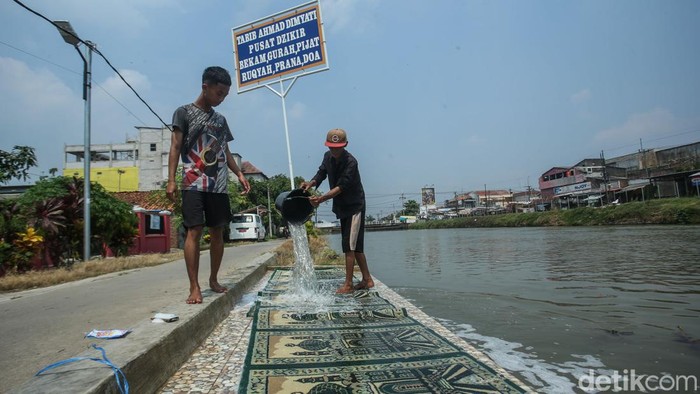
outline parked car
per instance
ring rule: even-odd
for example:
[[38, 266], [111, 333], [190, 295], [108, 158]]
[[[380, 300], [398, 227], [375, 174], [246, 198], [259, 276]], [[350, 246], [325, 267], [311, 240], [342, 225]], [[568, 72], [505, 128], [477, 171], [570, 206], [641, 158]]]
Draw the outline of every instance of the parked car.
[[229, 226], [230, 232], [229, 236], [230, 240], [255, 240], [260, 241], [265, 239], [266, 231], [261, 218], [258, 214], [245, 213], [243, 214], [234, 214], [231, 222]]

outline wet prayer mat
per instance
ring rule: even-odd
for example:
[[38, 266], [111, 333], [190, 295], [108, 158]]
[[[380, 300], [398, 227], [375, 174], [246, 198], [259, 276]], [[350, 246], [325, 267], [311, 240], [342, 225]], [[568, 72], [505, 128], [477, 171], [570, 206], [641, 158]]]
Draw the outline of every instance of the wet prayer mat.
[[301, 312], [284, 297], [290, 286], [292, 270], [276, 270], [265, 288], [259, 293], [256, 305], [251, 311], [253, 319], [249, 345], [238, 393], [497, 393], [520, 393], [525, 391], [512, 381], [410, 316], [405, 308], [397, 308], [375, 291], [357, 291], [351, 295], [333, 295], [334, 289], [343, 282], [344, 269], [324, 269], [316, 271], [318, 281], [333, 286], [324, 288], [333, 297], [328, 310], [313, 312]]

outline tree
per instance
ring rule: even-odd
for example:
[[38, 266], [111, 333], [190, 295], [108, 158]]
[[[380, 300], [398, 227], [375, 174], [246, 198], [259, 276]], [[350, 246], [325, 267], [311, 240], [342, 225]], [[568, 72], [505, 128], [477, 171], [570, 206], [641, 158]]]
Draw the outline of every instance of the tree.
[[406, 216], [416, 216], [420, 213], [420, 208], [418, 202], [414, 200], [408, 200], [404, 205], [404, 211]]
[[37, 166], [37, 163], [34, 148], [27, 146], [19, 146], [15, 145], [10, 153], [0, 149], [0, 183], [6, 183], [13, 179], [26, 181], [29, 174], [29, 168]]
[[[83, 202], [84, 184], [82, 179], [59, 176], [41, 180], [20, 197], [19, 201], [26, 216], [44, 238], [50, 257], [55, 265], [77, 258], [83, 247]], [[103, 245], [110, 247], [117, 255], [124, 254], [130, 247], [137, 230], [137, 217], [132, 213], [131, 205], [115, 198], [99, 184], [91, 182], [91, 204], [94, 208], [91, 212], [91, 250], [102, 250]]]

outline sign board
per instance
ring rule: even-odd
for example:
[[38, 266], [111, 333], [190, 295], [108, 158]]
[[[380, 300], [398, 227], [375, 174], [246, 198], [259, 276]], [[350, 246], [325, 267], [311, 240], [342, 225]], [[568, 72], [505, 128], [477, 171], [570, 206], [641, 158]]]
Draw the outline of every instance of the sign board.
[[694, 186], [696, 186], [700, 185], [700, 177], [696, 178], [691, 178], [691, 181]]
[[567, 193], [573, 193], [580, 192], [591, 189], [591, 182], [584, 182], [576, 184], [564, 186], [554, 188], [553, 192], [554, 196]]
[[422, 204], [420, 205], [427, 206], [435, 205], [435, 190], [436, 189], [432, 188], [425, 187], [421, 189], [421, 194]]
[[327, 70], [328, 65], [323, 34], [319, 2], [313, 1], [239, 27], [232, 29], [233, 43], [236, 77], [239, 93], [265, 86], [273, 82], [277, 82], [299, 76]]

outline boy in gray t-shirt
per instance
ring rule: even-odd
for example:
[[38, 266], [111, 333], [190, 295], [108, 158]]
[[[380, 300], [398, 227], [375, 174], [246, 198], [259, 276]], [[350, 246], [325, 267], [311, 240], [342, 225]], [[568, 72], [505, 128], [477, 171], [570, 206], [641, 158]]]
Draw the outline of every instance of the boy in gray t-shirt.
[[184, 254], [190, 286], [190, 294], [186, 301], [189, 305], [202, 303], [202, 295], [198, 280], [198, 273], [200, 252], [199, 245], [204, 226], [208, 227], [211, 238], [210, 243], [211, 272], [209, 280], [209, 284], [212, 290], [219, 293], [226, 292], [227, 288], [219, 284], [217, 277], [223, 255], [223, 230], [230, 220], [230, 205], [227, 190], [228, 169], [237, 176], [245, 194], [249, 192], [250, 186], [228, 149], [228, 143], [233, 137], [224, 116], [212, 109], [224, 101], [230, 90], [231, 82], [229, 73], [221, 67], [209, 67], [203, 72], [201, 93], [193, 103], [178, 107], [173, 116], [173, 128], [168, 163], [168, 181], [166, 191], [168, 198], [175, 202], [177, 189], [176, 174], [179, 161], [183, 162], [183, 181], [181, 186], [183, 221], [187, 231]]

